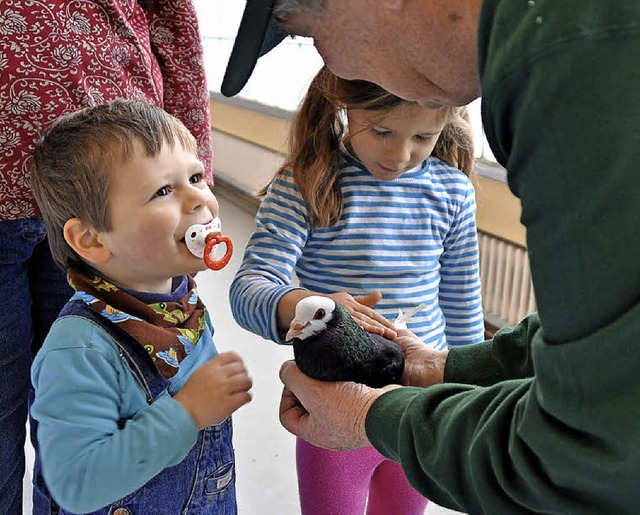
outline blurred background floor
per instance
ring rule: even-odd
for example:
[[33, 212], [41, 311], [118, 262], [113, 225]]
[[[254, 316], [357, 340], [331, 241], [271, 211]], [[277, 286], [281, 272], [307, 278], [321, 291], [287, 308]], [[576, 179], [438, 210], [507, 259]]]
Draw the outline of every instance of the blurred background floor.
[[[197, 276], [199, 291], [210, 312], [215, 329], [215, 343], [220, 351], [233, 350], [242, 356], [253, 380], [253, 400], [234, 414], [234, 445], [236, 453], [238, 510], [240, 515], [295, 515], [300, 513], [295, 466], [295, 438], [279, 424], [278, 409], [282, 386], [278, 376], [280, 365], [285, 361], [293, 358], [292, 348], [275, 344], [240, 328], [233, 319], [228, 300], [228, 290], [234, 274], [241, 262], [245, 246], [255, 227], [253, 215], [241, 209], [218, 193], [223, 232], [233, 240], [234, 253], [230, 264], [220, 272], [207, 271]], [[27, 443], [27, 472], [24, 483], [24, 515], [31, 513], [31, 488], [30, 481], [33, 459], [33, 449]], [[424, 515], [454, 515], [458, 513], [430, 503]]]

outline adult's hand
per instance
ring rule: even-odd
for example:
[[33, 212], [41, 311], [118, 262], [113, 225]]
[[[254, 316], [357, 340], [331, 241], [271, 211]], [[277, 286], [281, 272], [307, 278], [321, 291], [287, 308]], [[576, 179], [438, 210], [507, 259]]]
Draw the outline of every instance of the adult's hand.
[[370, 445], [365, 429], [365, 421], [369, 408], [378, 397], [390, 389], [398, 388], [398, 385], [390, 385], [380, 389], [371, 388], [365, 385], [352, 382], [331, 382], [319, 381], [308, 377], [299, 370], [294, 361], [286, 361], [280, 369], [280, 377], [284, 385], [280, 406], [280, 421], [288, 431], [319, 447], [336, 450], [356, 449]]
[[428, 346], [413, 333], [406, 329], [399, 329], [397, 338], [394, 340], [402, 349], [405, 355], [405, 367], [402, 380], [403, 384], [409, 386], [427, 387], [435, 384], [439, 384], [443, 382], [444, 370], [448, 353], [448, 350], [436, 350]]

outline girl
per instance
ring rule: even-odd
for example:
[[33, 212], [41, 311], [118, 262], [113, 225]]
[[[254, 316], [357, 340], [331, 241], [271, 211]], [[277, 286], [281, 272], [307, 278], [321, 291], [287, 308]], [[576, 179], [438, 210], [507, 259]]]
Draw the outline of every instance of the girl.
[[[412, 318], [407, 327], [435, 349], [483, 341], [483, 317], [480, 292], [474, 190], [468, 177], [474, 163], [467, 109], [446, 107], [431, 109], [401, 99], [368, 82], [342, 80], [324, 68], [315, 77], [291, 128], [289, 157], [268, 188], [257, 216], [257, 230], [248, 243], [243, 262], [229, 290], [233, 312], [238, 324], [279, 344], [294, 315], [295, 305], [301, 298], [318, 293], [327, 295], [345, 307], [364, 329], [393, 338], [397, 335], [390, 320], [423, 302], [427, 307]], [[371, 447], [347, 452], [322, 450], [299, 439], [297, 443], [297, 466], [301, 506], [303, 515], [352, 514], [376, 514], [423, 514], [428, 501], [410, 487], [399, 464], [386, 459]], [[291, 284], [294, 270], [301, 286]]]

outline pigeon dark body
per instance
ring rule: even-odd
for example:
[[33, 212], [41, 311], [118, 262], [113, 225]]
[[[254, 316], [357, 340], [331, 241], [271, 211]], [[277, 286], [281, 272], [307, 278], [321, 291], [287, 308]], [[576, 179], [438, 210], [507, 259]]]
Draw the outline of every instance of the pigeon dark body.
[[312, 378], [328, 381], [353, 381], [373, 387], [381, 387], [391, 383], [399, 384], [404, 370], [404, 355], [401, 348], [393, 342], [377, 335], [370, 334], [360, 328], [346, 310], [327, 297], [314, 296], [303, 299], [296, 307], [296, 315], [286, 339], [292, 339], [295, 360], [300, 370]]

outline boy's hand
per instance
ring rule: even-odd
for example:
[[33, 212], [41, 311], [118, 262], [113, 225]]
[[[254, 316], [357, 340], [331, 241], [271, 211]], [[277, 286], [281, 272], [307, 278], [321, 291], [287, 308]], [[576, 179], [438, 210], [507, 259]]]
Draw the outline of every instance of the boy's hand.
[[397, 335], [395, 326], [384, 317], [372, 309], [382, 298], [381, 292], [374, 292], [364, 296], [354, 297], [346, 292], [339, 292], [332, 294], [326, 295], [344, 308], [354, 319], [358, 325], [368, 332], [374, 334], [378, 334], [393, 341]]
[[247, 372], [240, 356], [233, 352], [224, 352], [204, 364], [194, 372], [174, 398], [187, 410], [194, 420], [199, 430], [220, 422], [233, 412], [251, 400], [250, 390], [252, 386], [252, 381]]

